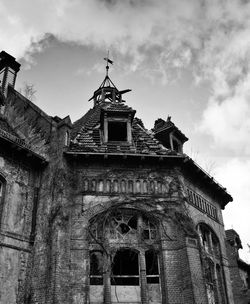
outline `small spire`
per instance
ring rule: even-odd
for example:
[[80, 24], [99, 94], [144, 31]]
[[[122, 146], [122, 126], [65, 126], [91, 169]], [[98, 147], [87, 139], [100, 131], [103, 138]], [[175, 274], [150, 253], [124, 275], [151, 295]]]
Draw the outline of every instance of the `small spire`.
[[108, 76], [109, 65], [110, 64], [108, 63], [113, 64], [113, 61], [109, 59], [109, 51], [108, 49], [107, 55], [108, 56], [103, 59], [106, 61], [106, 76]]

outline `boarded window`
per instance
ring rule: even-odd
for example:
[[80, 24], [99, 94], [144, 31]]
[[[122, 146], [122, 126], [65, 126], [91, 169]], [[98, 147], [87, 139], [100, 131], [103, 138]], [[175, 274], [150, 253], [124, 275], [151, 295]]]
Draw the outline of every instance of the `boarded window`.
[[123, 249], [125, 250], [121, 250], [117, 251], [112, 264], [112, 269], [111, 284], [114, 285], [131, 285], [129, 286], [139, 285], [139, 270], [138, 253], [129, 249]]

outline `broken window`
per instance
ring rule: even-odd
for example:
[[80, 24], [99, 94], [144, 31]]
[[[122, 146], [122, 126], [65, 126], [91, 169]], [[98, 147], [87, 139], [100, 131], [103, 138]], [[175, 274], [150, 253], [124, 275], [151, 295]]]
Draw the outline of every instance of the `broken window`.
[[91, 251], [90, 254], [90, 285], [102, 285], [103, 283], [103, 255], [101, 251]]
[[156, 228], [153, 223], [146, 218], [143, 218], [142, 231], [142, 236], [144, 240], [152, 240], [156, 239]]
[[209, 304], [213, 304], [217, 303], [215, 301], [214, 275], [214, 265], [212, 261], [207, 259], [206, 258], [204, 265], [204, 274], [206, 286], [207, 294], [208, 298], [208, 302]]
[[111, 238], [117, 238], [120, 236], [124, 236], [128, 234], [129, 233], [135, 233], [137, 229], [137, 215], [132, 213], [131, 211], [129, 212], [122, 212], [124, 213], [118, 212], [113, 214], [109, 223], [110, 230], [110, 234]]
[[[108, 228], [110, 235], [109, 235], [112, 239], [117, 238], [124, 237], [128, 235], [140, 233], [142, 237], [142, 239], [147, 240], [155, 240], [157, 236], [157, 232], [156, 227], [149, 219], [142, 215], [138, 212], [133, 210], [124, 210], [117, 212], [113, 213], [108, 221]], [[138, 231], [139, 224], [140, 220], [140, 228]]]
[[225, 288], [224, 277], [222, 271], [223, 271], [221, 265], [222, 263], [220, 246], [219, 239], [208, 225], [204, 224], [200, 224], [198, 227], [198, 233], [200, 237], [200, 243], [203, 250], [202, 258], [203, 262], [203, 268], [205, 281], [208, 300], [208, 304], [225, 304]]
[[208, 228], [207, 229], [206, 225], [200, 225], [198, 230], [200, 238], [201, 244], [203, 248], [206, 252], [210, 252], [211, 251], [210, 236], [210, 232]]
[[112, 265], [111, 284], [112, 285], [139, 285], [139, 268], [138, 253], [129, 249], [124, 249], [116, 252]]
[[157, 254], [155, 250], [149, 250], [145, 252], [146, 267], [146, 271], [147, 283], [150, 284], [158, 284], [159, 282], [159, 271], [158, 262], [158, 258]]
[[108, 124], [108, 141], [127, 141], [127, 122], [113, 121], [109, 121]]

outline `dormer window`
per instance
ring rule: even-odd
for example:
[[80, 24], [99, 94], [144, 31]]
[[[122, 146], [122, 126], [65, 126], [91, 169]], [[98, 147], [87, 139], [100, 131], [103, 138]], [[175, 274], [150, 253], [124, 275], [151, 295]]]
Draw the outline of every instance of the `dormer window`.
[[104, 130], [103, 128], [104, 136], [104, 142], [112, 142], [127, 143], [131, 143], [132, 139], [131, 128], [131, 122], [130, 115], [127, 116], [129, 117], [108, 117], [106, 114], [104, 117]]
[[127, 122], [111, 121], [109, 121], [108, 124], [108, 141], [127, 141]]
[[179, 153], [182, 153], [182, 146], [181, 142], [179, 142], [176, 138], [172, 136], [171, 139], [171, 146], [172, 150], [173, 150]]

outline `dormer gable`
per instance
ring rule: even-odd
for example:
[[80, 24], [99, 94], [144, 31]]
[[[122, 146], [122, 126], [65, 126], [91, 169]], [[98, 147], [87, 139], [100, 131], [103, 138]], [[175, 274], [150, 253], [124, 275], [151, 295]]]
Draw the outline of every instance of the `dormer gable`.
[[101, 130], [103, 133], [103, 139], [104, 143], [113, 143], [111, 142], [127, 143], [132, 144], [132, 122], [136, 111], [131, 108], [127, 106], [123, 103], [118, 102], [116, 103], [107, 103], [102, 106], [101, 113]]
[[174, 151], [178, 153], [183, 153], [183, 146], [184, 144], [188, 139], [175, 125], [171, 120], [172, 119], [169, 115], [166, 121], [160, 118], [156, 120], [154, 126], [153, 130], [155, 138], [159, 140], [165, 147]]

